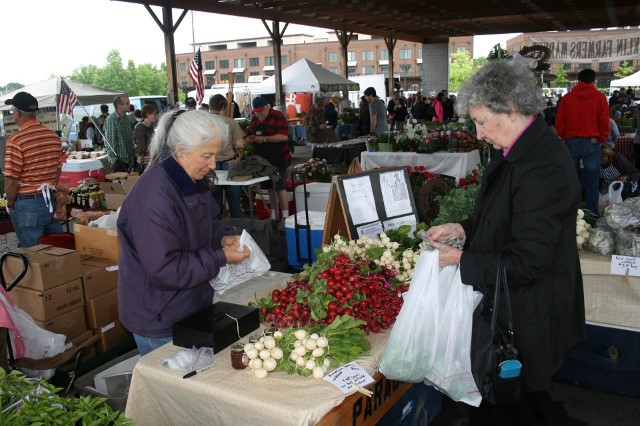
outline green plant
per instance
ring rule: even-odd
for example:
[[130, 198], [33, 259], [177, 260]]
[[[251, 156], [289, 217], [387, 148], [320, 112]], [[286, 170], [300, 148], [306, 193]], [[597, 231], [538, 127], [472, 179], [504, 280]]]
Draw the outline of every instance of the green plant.
[[358, 123], [358, 118], [353, 108], [344, 108], [342, 112], [339, 116], [339, 120], [344, 124], [354, 124]]
[[308, 181], [319, 182], [323, 182], [327, 183], [331, 182], [331, 178], [332, 172], [331, 168], [325, 159], [312, 158], [304, 163], [296, 165], [294, 168], [296, 172], [300, 172], [304, 173], [305, 179]]
[[105, 403], [106, 399], [91, 396], [73, 397], [64, 397], [57, 394], [60, 390], [44, 380], [34, 380], [26, 378], [23, 373], [16, 370], [7, 373], [0, 368], [0, 384], [2, 408], [3, 412], [0, 416], [0, 424], [23, 425], [86, 425], [99, 426], [104, 425], [123, 426], [133, 425], [133, 422], [125, 418], [123, 413], [114, 410]]
[[438, 215], [431, 223], [432, 226], [448, 223], [457, 223], [472, 216], [480, 186], [481, 177], [484, 170], [481, 166], [478, 171], [460, 180], [460, 187], [452, 189], [446, 196], [436, 196], [435, 201], [439, 203], [439, 211]]

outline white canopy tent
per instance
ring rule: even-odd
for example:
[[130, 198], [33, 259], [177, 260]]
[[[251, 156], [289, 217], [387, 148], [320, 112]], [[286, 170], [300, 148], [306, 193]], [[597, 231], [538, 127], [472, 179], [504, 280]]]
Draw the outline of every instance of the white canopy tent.
[[[306, 92], [312, 93], [341, 91], [346, 98], [348, 91], [359, 90], [359, 84], [346, 78], [336, 74], [306, 59], [301, 60], [282, 70], [282, 76], [283, 92], [287, 93]], [[251, 88], [252, 95], [267, 94], [275, 93], [275, 75], [267, 79]]]
[[[0, 109], [6, 109], [11, 107], [5, 104], [5, 100], [11, 99], [19, 92], [25, 91], [29, 93], [37, 99], [40, 108], [57, 106], [57, 97], [60, 92], [60, 77], [53, 78], [30, 85], [0, 96]], [[79, 103], [84, 105], [95, 104], [111, 104], [115, 96], [123, 94], [124, 92], [115, 91], [94, 86], [87, 84], [65, 79], [70, 89], [75, 93]]]
[[639, 71], [624, 78], [616, 80], [612, 80], [610, 84], [611, 87], [633, 87], [640, 86], [640, 71]]

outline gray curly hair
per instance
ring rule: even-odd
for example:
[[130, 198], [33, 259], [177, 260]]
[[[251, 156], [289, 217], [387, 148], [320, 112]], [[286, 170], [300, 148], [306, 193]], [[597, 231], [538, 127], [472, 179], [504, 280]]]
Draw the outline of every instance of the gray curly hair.
[[485, 107], [496, 113], [509, 113], [513, 111], [526, 115], [535, 116], [545, 109], [545, 104], [542, 91], [535, 82], [533, 73], [525, 64], [516, 60], [497, 60], [489, 62], [463, 84], [458, 92], [456, 103], [456, 111], [461, 118], [467, 115], [469, 107]]
[[220, 137], [223, 145], [227, 143], [228, 135], [227, 125], [220, 117], [203, 110], [182, 111], [168, 112], [162, 115], [149, 147], [150, 155], [150, 165], [164, 160], [175, 154], [177, 145], [181, 144], [188, 152], [200, 146], [213, 137]]

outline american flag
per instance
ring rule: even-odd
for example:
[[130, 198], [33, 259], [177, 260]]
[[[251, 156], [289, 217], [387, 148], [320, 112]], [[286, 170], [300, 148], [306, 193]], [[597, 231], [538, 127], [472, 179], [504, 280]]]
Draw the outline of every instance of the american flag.
[[197, 91], [196, 100], [197, 104], [201, 104], [204, 98], [204, 83], [202, 71], [201, 53], [199, 48], [189, 68], [189, 75], [195, 85]]
[[75, 94], [69, 87], [63, 79], [61, 79], [61, 83], [60, 92], [58, 99], [58, 114], [67, 114], [73, 116], [73, 110], [77, 102], [77, 98]]

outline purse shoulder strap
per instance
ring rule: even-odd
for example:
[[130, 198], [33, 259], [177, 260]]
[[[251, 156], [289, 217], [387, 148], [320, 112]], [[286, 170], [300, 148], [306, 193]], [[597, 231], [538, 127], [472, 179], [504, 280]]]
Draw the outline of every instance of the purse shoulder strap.
[[512, 314], [506, 270], [503, 258], [501, 257], [499, 261], [498, 266], [494, 291], [494, 299], [491, 323], [492, 333], [493, 331], [495, 335], [501, 289], [503, 289], [502, 293], [505, 299], [505, 303], [507, 320], [507, 330], [508, 335], [507, 337], [510, 345], [513, 346], [513, 342], [514, 330]]

